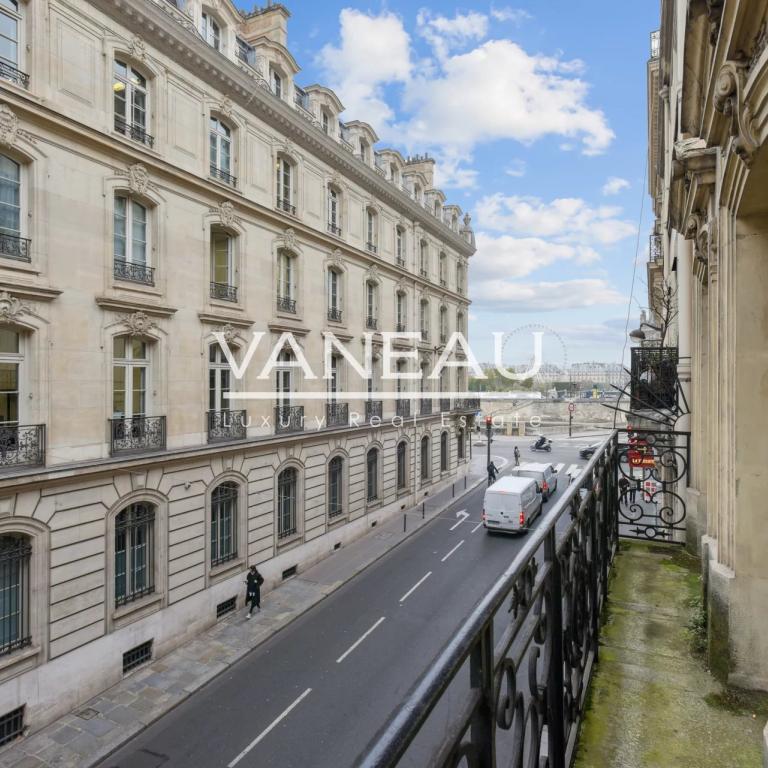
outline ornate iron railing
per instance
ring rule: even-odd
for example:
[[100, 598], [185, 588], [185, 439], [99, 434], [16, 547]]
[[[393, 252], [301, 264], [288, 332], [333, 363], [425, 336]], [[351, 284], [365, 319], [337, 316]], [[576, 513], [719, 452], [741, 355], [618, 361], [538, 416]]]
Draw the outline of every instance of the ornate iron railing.
[[422, 342], [427, 342], [429, 337], [429, 333], [427, 329], [421, 329], [420, 333]]
[[428, 276], [428, 273], [426, 269], [422, 268], [420, 270], [420, 275], [425, 278]]
[[349, 422], [349, 403], [330, 402], [326, 404], [326, 425], [329, 427], [348, 426]]
[[[408, 764], [486, 768], [527, 765], [566, 768], [571, 765], [592, 672], [597, 659], [600, 615], [608, 590], [608, 577], [617, 546], [616, 433], [592, 457], [580, 479], [572, 483], [530, 534], [508, 568], [480, 600], [473, 611], [408, 695], [405, 703], [354, 764], [366, 768], [392, 768], [404, 757]], [[409, 752], [409, 747], [418, 739], [418, 755]], [[438, 706], [439, 711], [434, 723], [429, 716]]]
[[210, 165], [210, 176], [220, 180], [229, 185], [235, 187], [237, 186], [237, 177], [233, 176], [229, 172], [219, 168], [214, 165]]
[[30, 539], [20, 536], [3, 536], [0, 545], [0, 582], [3, 586], [3, 619], [0, 623], [0, 655], [6, 655], [21, 648], [31, 645], [30, 618], [30, 590], [29, 569], [32, 547]]
[[399, 256], [396, 259], [396, 264], [401, 267], [405, 267], [406, 263], [405, 259]]
[[332, 234], [336, 236], [341, 236], [341, 227], [329, 222], [328, 225], [328, 231]]
[[463, 399], [456, 399], [453, 405], [453, 409], [457, 411], [476, 411], [480, 409], [480, 403], [479, 398], [465, 398]]
[[296, 313], [296, 300], [289, 297], [279, 296], [277, 298], [277, 310], [294, 314]]
[[374, 254], [376, 254], [378, 249], [377, 250], [377, 245], [371, 242], [367, 242], [366, 245], [368, 251]]
[[376, 330], [378, 326], [377, 318], [370, 315], [366, 317], [366, 328], [373, 330]]
[[0, 425], [0, 468], [23, 466], [40, 466], [45, 464], [45, 425]]
[[397, 322], [396, 325], [396, 332], [401, 333], [405, 332], [406, 330], [406, 324], [403, 322]]
[[31, 241], [32, 240], [8, 233], [0, 233], [0, 256], [26, 262], [31, 262]]
[[208, 427], [208, 442], [245, 439], [247, 435], [247, 414], [245, 410], [226, 410], [216, 411], [208, 411], [207, 415]]
[[129, 262], [115, 257], [114, 262], [114, 277], [118, 279], [150, 285], [154, 285], [154, 268], [145, 264]]
[[154, 137], [147, 133], [142, 125], [129, 122], [119, 115], [115, 115], [114, 122], [114, 126], [116, 131], [132, 139], [153, 148], [154, 141]]
[[6, 62], [0, 62], [0, 79], [11, 81], [27, 89], [29, 82], [29, 75], [23, 72]]
[[396, 415], [403, 417], [410, 417], [410, 400], [406, 399], [397, 399], [396, 402]]
[[112, 455], [160, 450], [164, 450], [166, 446], [166, 416], [135, 416], [128, 418], [116, 418], [110, 419], [110, 451]]
[[281, 198], [277, 198], [276, 205], [277, 208], [294, 216], [296, 215], [296, 210], [295, 206], [291, 204], [288, 200]]
[[304, 406], [276, 406], [274, 410], [275, 414], [275, 430], [276, 434], [292, 432], [299, 432], [304, 430]]
[[237, 302], [237, 288], [236, 286], [223, 283], [211, 282], [210, 285], [210, 294], [211, 298], [233, 302]]
[[383, 401], [379, 400], [367, 400], [365, 403], [365, 416], [366, 422], [370, 422], [373, 417], [382, 418], [383, 412]]
[[440, 412], [447, 412], [451, 410], [451, 402], [450, 398], [439, 398], [439, 408]]
[[666, 409], [673, 410], [677, 407], [678, 377], [677, 371], [678, 359], [678, 349], [674, 347], [660, 347], [636, 347], [631, 349], [631, 361], [630, 384], [631, 399], [630, 408], [633, 411], [649, 410], [662, 411]]
[[342, 310], [337, 307], [329, 307], [327, 312], [327, 316], [329, 321], [338, 322], [342, 322]]

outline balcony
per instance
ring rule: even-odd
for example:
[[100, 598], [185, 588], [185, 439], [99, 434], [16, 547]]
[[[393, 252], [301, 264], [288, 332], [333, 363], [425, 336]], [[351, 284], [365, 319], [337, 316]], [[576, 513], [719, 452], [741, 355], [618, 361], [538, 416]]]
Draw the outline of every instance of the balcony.
[[379, 400], [367, 400], [365, 403], [365, 419], [367, 423], [374, 417], [381, 419], [383, 412], [383, 401]]
[[377, 254], [377, 245], [371, 242], [367, 242], [366, 245], [367, 250], [371, 253], [376, 254]]
[[111, 456], [162, 450], [166, 448], [166, 416], [136, 416], [127, 418], [114, 418], [109, 420], [110, 428], [110, 452]]
[[441, 331], [440, 334], [440, 343], [444, 345], [447, 341], [447, 332], [445, 331]]
[[349, 407], [348, 403], [330, 402], [326, 404], [326, 425], [329, 427], [339, 427], [348, 426], [349, 422]]
[[329, 221], [328, 226], [328, 232], [332, 234], [337, 237], [341, 237], [342, 232], [341, 227]]
[[291, 204], [289, 200], [281, 198], [277, 198], [276, 204], [276, 208], [285, 212], [293, 216], [297, 215], [295, 206]]
[[441, 413], [448, 412], [451, 410], [451, 402], [450, 398], [439, 398], [439, 409]]
[[208, 411], [207, 415], [208, 443], [223, 441], [238, 440], [246, 439], [247, 434], [247, 414], [245, 410], [231, 410], [227, 409], [218, 411]]
[[296, 314], [296, 300], [289, 297], [277, 296], [277, 310], [280, 312], [285, 312], [293, 314]]
[[152, 148], [154, 143], [154, 137], [147, 133], [143, 125], [129, 122], [119, 115], [115, 115], [114, 122], [115, 131], [119, 132], [129, 138]]
[[466, 398], [464, 399], [457, 399], [454, 401], [453, 410], [458, 411], [464, 411], [475, 412], [480, 410], [480, 398]]
[[237, 302], [237, 287], [226, 283], [210, 282], [210, 297], [214, 299], [232, 302]]
[[410, 417], [410, 400], [406, 399], [397, 399], [396, 402], [396, 415], [403, 417]]
[[404, 268], [406, 264], [405, 260], [403, 257], [399, 256], [396, 259], [396, 265]]
[[301, 432], [304, 430], [304, 406], [275, 406], [274, 410], [275, 422], [275, 433], [278, 434]]
[[340, 323], [342, 322], [342, 310], [338, 308], [334, 307], [330, 307], [327, 312], [328, 320], [333, 322]]
[[45, 425], [0, 425], [0, 469], [24, 466], [42, 466], [45, 462]]
[[430, 415], [432, 412], [432, 401], [429, 399], [422, 399], [420, 402], [420, 407], [419, 409], [420, 415]]
[[420, 272], [421, 277], [427, 278], [428, 277], [428, 273], [426, 269], [422, 268], [421, 267]]
[[661, 235], [655, 234], [649, 236], [649, 261], [660, 265], [663, 261], [663, 252]]
[[630, 409], [634, 411], [651, 410], [677, 410], [678, 376], [677, 372], [678, 358], [678, 349], [674, 347], [632, 347], [631, 354], [630, 391], [631, 395]]
[[422, 342], [427, 342], [429, 338], [429, 334], [428, 330], [424, 329], [423, 328], [420, 332]]
[[6, 80], [14, 83], [24, 88], [28, 88], [29, 79], [29, 75], [23, 72], [6, 62], [0, 61], [0, 79]]
[[210, 176], [223, 182], [233, 187], [237, 187], [237, 178], [224, 169], [221, 169], [213, 165], [210, 165]]
[[447, 282], [444, 277], [443, 279], [441, 276], [440, 280], [440, 284], [442, 287], [446, 287], [447, 286]]
[[13, 234], [0, 232], [0, 256], [13, 259], [18, 261], [31, 262], [31, 240]]
[[366, 317], [366, 329], [377, 330], [378, 326], [378, 322], [377, 318], [370, 315]]
[[114, 258], [113, 274], [116, 279], [128, 281], [152, 286], [154, 283], [154, 268], [145, 264], [129, 262], [121, 259]]
[[406, 324], [403, 322], [397, 322], [396, 325], [396, 332], [401, 333], [407, 332], [406, 331]]

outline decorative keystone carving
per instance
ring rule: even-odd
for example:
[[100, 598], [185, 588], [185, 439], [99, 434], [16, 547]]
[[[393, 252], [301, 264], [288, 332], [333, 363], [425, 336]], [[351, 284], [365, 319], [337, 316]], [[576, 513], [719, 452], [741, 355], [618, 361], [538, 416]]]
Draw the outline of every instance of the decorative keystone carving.
[[30, 307], [17, 298], [6, 291], [0, 292], [0, 322], [5, 323], [15, 323], [22, 315], [31, 312]]
[[127, 328], [131, 336], [147, 336], [151, 330], [157, 327], [155, 322], [145, 313], [141, 311], [138, 311], [123, 317], [123, 323]]
[[149, 186], [149, 174], [146, 168], [143, 164], [134, 164], [128, 168], [127, 174], [129, 182], [129, 187], [131, 191], [137, 194], [145, 194]]
[[129, 45], [130, 52], [137, 60], [145, 60], [147, 56], [147, 50], [146, 45], [142, 38], [138, 35], [133, 37]]
[[220, 113], [226, 117], [231, 117], [233, 107], [232, 102], [228, 97], [224, 97], [221, 102], [218, 109]]
[[18, 134], [18, 119], [16, 115], [7, 104], [0, 104], [0, 143], [10, 147], [15, 144]]
[[228, 344], [232, 342], [237, 336], [237, 332], [235, 328], [230, 324], [225, 324], [218, 329], [219, 332], [222, 333], [224, 338]]
[[732, 60], [726, 62], [721, 68], [715, 85], [714, 102], [714, 108], [730, 119], [730, 133], [733, 138], [732, 146], [735, 153], [749, 166], [758, 147], [751, 130], [751, 109], [744, 96], [744, 83], [747, 63], [741, 60], [737, 61]]
[[344, 271], [345, 269], [344, 261], [342, 256], [342, 252], [338, 249], [334, 249], [330, 255], [328, 261], [328, 266], [329, 266], [339, 271]]
[[224, 201], [219, 204], [218, 210], [220, 221], [224, 226], [231, 227], [235, 222], [236, 218], [233, 204], [229, 201]]

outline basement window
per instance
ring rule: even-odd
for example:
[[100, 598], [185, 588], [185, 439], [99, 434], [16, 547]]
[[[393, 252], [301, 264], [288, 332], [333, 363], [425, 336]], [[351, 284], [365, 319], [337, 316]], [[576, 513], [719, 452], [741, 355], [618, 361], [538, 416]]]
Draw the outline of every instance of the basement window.
[[216, 607], [216, 619], [220, 618], [225, 615], [232, 612], [236, 610], [236, 597], [233, 597], [220, 603]]
[[153, 640], [149, 640], [124, 653], [123, 656], [123, 674], [126, 674], [136, 668], [150, 661], [152, 657], [152, 652]]
[[23, 705], [0, 717], [0, 746], [7, 744], [23, 735], [24, 727], [24, 714], [25, 706]]

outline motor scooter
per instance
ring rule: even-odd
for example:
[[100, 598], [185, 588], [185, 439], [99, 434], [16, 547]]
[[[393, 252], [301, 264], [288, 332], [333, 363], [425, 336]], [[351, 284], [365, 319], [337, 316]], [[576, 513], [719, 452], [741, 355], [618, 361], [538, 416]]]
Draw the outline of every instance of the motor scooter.
[[530, 445], [530, 450], [534, 451], [538, 451], [551, 452], [551, 440], [546, 439], [542, 442], [536, 441]]

